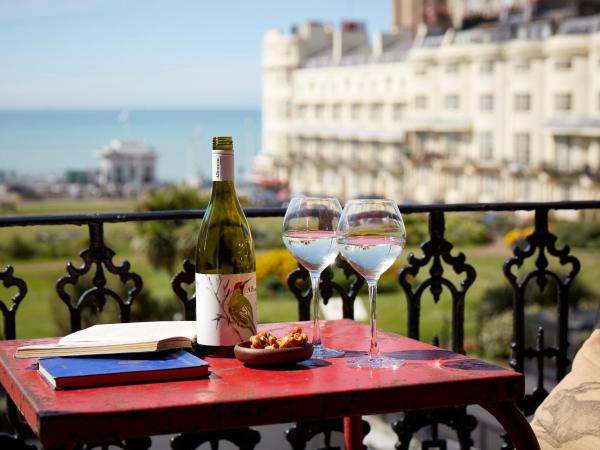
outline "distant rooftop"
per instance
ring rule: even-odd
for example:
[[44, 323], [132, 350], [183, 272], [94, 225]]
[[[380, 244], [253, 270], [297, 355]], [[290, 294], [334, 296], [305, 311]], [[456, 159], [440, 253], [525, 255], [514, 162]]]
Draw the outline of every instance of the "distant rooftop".
[[102, 148], [100, 152], [103, 157], [115, 155], [126, 156], [156, 156], [156, 153], [153, 148], [149, 146], [142, 140], [121, 141], [115, 139], [110, 142], [110, 144]]
[[[600, 14], [585, 16], [574, 16], [575, 10], [567, 8], [535, 9], [510, 11], [493, 17], [467, 17], [461, 29], [452, 30], [451, 35], [436, 26], [427, 28], [423, 25], [415, 37], [409, 29], [400, 29], [392, 32], [376, 34], [371, 40], [368, 36], [364, 24], [360, 22], [344, 22], [338, 30], [317, 22], [309, 22], [299, 27], [294, 27], [291, 32], [312, 43], [312, 47], [308, 46], [302, 60], [302, 67], [312, 68], [336, 65], [344, 66], [403, 61], [412, 47], [433, 48], [454, 44], [500, 43], [512, 40], [542, 40], [554, 35], [581, 35], [600, 32]], [[342, 47], [341, 54], [334, 55], [336, 49]], [[600, 10], [600, 0], [598, 0], [598, 10]], [[335, 41], [341, 46], [336, 47]]]

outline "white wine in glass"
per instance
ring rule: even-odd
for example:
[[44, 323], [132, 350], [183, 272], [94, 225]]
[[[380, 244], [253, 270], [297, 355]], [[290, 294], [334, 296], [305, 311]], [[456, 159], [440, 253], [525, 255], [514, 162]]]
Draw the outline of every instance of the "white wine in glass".
[[341, 212], [341, 207], [337, 199], [331, 198], [298, 197], [292, 199], [287, 209], [283, 225], [283, 243], [301, 265], [309, 272], [311, 280], [314, 324], [313, 331], [314, 358], [325, 358], [340, 357], [344, 355], [343, 351], [324, 347], [321, 342], [319, 320], [319, 287], [320, 275], [325, 268], [333, 263], [338, 253], [336, 237], [336, 230]]
[[346, 204], [339, 222], [337, 233], [338, 248], [341, 254], [356, 271], [366, 279], [369, 287], [371, 339], [368, 355], [348, 360], [347, 364], [354, 367], [365, 368], [396, 368], [403, 364], [401, 360], [382, 355], [378, 347], [376, 313], [377, 285], [378, 279], [394, 262], [404, 249], [406, 241], [406, 232], [402, 218], [397, 206], [391, 200], [351, 200]]

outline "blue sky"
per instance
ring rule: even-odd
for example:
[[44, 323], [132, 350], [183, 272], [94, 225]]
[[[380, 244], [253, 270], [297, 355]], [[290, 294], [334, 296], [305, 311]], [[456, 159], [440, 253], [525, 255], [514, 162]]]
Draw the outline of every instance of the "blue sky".
[[390, 29], [391, 0], [176, 0], [172, 1], [62, 0], [0, 0], [0, 108], [155, 108], [256, 107], [260, 105], [260, 53], [262, 36], [265, 30], [275, 28], [288, 31], [291, 25], [308, 20], [318, 20], [337, 25], [342, 19], [360, 19], [367, 23], [369, 31]]

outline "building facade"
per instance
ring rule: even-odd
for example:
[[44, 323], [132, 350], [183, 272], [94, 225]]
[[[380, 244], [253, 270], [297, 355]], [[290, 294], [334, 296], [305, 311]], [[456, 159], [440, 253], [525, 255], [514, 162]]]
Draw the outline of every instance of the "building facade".
[[317, 195], [333, 195], [343, 199], [372, 195], [389, 197], [401, 202], [466, 202], [600, 199], [600, 16], [549, 19], [544, 17], [492, 22], [464, 30], [448, 29], [440, 34], [429, 34], [426, 27], [398, 27], [391, 33], [375, 33], [370, 38], [361, 23], [345, 23], [339, 30], [317, 23], [305, 23], [288, 34], [277, 31], [266, 32], [263, 43], [263, 153], [255, 165], [255, 171], [288, 184], [291, 191]]
[[155, 151], [140, 140], [126, 141], [112, 140], [109, 145], [100, 150], [100, 168], [98, 176], [98, 183], [101, 188], [108, 193], [131, 195], [135, 196], [150, 190], [156, 186], [155, 168], [157, 156]]

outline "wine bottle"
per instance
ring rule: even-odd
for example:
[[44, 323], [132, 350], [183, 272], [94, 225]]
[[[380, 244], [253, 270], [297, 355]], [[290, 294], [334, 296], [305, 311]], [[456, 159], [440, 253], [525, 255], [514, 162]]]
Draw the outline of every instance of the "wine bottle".
[[212, 149], [212, 175], [213, 181], [211, 198], [200, 228], [196, 257], [196, 304], [197, 342], [202, 348], [203, 353], [219, 356], [230, 356], [235, 344], [245, 340], [256, 333], [256, 276], [254, 247], [250, 229], [237, 197], [234, 184], [234, 162], [233, 141], [231, 137], [214, 137]]

